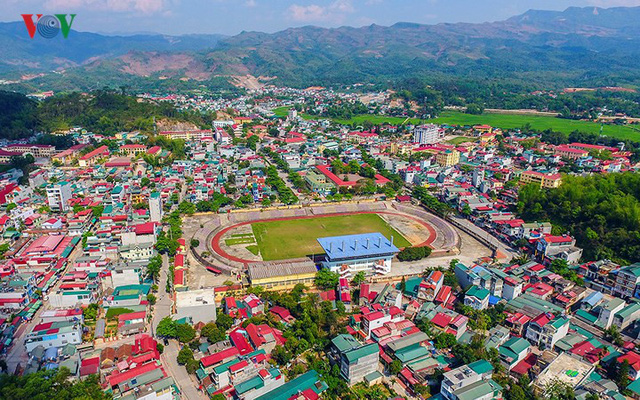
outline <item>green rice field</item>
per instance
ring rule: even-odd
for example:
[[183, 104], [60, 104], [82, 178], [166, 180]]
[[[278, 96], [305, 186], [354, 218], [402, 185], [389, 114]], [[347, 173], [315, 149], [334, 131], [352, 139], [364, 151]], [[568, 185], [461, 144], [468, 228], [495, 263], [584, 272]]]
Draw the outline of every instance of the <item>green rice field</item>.
[[375, 214], [357, 214], [353, 215], [322, 217], [276, 221], [256, 222], [251, 225], [261, 254], [264, 261], [280, 260], [303, 257], [324, 252], [317, 242], [317, 238], [324, 237], [379, 232], [387, 238], [394, 237], [394, 244], [400, 248], [411, 246], [409, 242], [383, 219]]

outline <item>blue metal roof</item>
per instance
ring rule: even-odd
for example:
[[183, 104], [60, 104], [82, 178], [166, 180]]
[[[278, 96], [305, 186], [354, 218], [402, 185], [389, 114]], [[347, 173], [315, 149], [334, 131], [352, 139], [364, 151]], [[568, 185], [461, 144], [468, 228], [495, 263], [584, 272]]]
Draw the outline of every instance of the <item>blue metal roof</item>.
[[317, 240], [327, 255], [331, 259], [336, 259], [360, 257], [371, 257], [399, 252], [399, 249], [388, 239], [380, 233], [371, 233], [319, 238]]

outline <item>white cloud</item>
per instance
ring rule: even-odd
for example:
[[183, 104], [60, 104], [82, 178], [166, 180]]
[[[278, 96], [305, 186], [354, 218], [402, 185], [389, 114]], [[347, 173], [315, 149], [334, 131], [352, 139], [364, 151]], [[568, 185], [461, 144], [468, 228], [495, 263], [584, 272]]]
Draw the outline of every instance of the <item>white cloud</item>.
[[249, 8], [252, 8], [257, 6], [257, 2], [254, 0], [248, 0], [245, 2], [245, 6]]
[[317, 4], [312, 4], [305, 6], [294, 4], [288, 8], [288, 13], [293, 20], [301, 22], [327, 22], [331, 21], [336, 22], [343, 22], [347, 15], [355, 11], [351, 0], [336, 0], [326, 6], [322, 6]]
[[103, 11], [122, 12], [137, 12], [145, 14], [151, 14], [160, 12], [166, 10], [166, 4], [165, 0], [47, 0], [45, 6], [48, 10], [61, 11], [84, 9]]

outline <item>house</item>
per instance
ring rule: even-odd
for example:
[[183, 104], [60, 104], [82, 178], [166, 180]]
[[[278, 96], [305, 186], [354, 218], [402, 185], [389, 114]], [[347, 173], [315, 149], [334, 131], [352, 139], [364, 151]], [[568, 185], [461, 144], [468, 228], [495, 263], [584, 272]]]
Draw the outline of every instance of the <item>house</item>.
[[544, 349], [553, 349], [557, 341], [567, 335], [570, 323], [568, 318], [561, 316], [555, 316], [550, 313], [542, 313], [528, 324], [525, 337], [533, 344]]
[[534, 255], [542, 262], [547, 265], [557, 258], [566, 260], [570, 264], [574, 264], [578, 262], [582, 255], [582, 249], [575, 246], [575, 240], [573, 237], [566, 235], [559, 236], [547, 235], [537, 240]]
[[518, 363], [526, 358], [531, 351], [531, 345], [527, 340], [517, 337], [513, 337], [498, 348], [499, 356], [502, 363], [506, 366], [507, 370], [511, 370]]
[[332, 339], [332, 351], [335, 355], [339, 364], [341, 376], [351, 385], [362, 381], [364, 377], [373, 372], [377, 371], [379, 360], [379, 348], [376, 343], [362, 344], [349, 334], [342, 334]]
[[440, 271], [434, 269], [424, 281], [420, 283], [418, 290], [418, 298], [422, 300], [431, 301], [435, 299], [442, 287], [444, 280], [444, 274]]
[[444, 373], [440, 394], [444, 398], [450, 400], [461, 400], [466, 399], [483, 400], [496, 399], [501, 398], [502, 387], [491, 379], [493, 368], [489, 362], [485, 360], [480, 360], [470, 364], [465, 365]]
[[636, 263], [622, 268], [618, 271], [613, 290], [615, 295], [625, 298], [640, 297], [640, 263]]
[[27, 352], [29, 353], [39, 346], [43, 346], [45, 349], [55, 347], [63, 347], [66, 343], [77, 344], [82, 343], [82, 325], [76, 321], [59, 321], [57, 322], [50, 322], [37, 324], [26, 336], [24, 344]]
[[464, 304], [477, 310], [483, 310], [488, 308], [489, 302], [489, 298], [490, 294], [487, 289], [476, 286], [471, 286], [471, 288], [466, 292], [464, 300]]

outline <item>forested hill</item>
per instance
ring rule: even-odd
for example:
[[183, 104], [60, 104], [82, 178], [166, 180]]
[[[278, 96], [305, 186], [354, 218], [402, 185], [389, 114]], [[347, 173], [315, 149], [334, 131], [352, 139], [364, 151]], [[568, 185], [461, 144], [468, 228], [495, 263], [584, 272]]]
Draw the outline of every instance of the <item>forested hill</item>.
[[558, 189], [542, 190], [539, 186], [527, 185], [519, 191], [518, 212], [525, 221], [552, 221], [556, 233], [570, 233], [576, 237], [577, 245], [584, 249], [583, 257], [587, 260], [609, 259], [623, 264], [627, 264], [640, 261], [640, 174], [630, 172], [583, 177], [569, 176], [563, 177], [563, 183]]
[[150, 132], [154, 130], [153, 119], [170, 122], [188, 122], [197, 127], [208, 128], [215, 115], [177, 111], [170, 103], [157, 103], [149, 101], [140, 101], [135, 97], [103, 90], [99, 90], [88, 94], [73, 93], [54, 96], [38, 103], [18, 93], [0, 91], [0, 139], [18, 139], [31, 136], [35, 131], [50, 132], [68, 129], [75, 126], [81, 126], [86, 129], [108, 135], [123, 131], [139, 130], [143, 132]]
[[[187, 37], [179, 37], [180, 45], [157, 45], [142, 49], [132, 45], [143, 39], [134, 36], [126, 40], [97, 36], [105, 51], [89, 46], [85, 55], [81, 53], [54, 58], [68, 67], [64, 74], [47, 74], [43, 77], [23, 82], [23, 89], [42, 87], [62, 80], [71, 85], [89, 86], [98, 80], [102, 85], [122, 81], [148, 85], [153, 81], [158, 85], [184, 78], [209, 85], [220, 84], [221, 77], [252, 75], [276, 78], [268, 82], [296, 86], [348, 84], [359, 82], [387, 82], [413, 76], [439, 78], [462, 77], [480, 80], [495, 79], [532, 83], [542, 87], [638, 85], [640, 81], [640, 67], [635, 60], [640, 59], [640, 8], [570, 8], [562, 12], [532, 11], [503, 21], [475, 24], [464, 23], [428, 25], [400, 23], [388, 27], [375, 25], [358, 28], [346, 27], [327, 29], [309, 26], [289, 29], [271, 34], [247, 32], [220, 40], [197, 40]], [[0, 44], [6, 54], [0, 61], [0, 70], [23, 71], [44, 71], [45, 59], [15, 36], [0, 37]], [[188, 47], [189, 51], [183, 51], [179, 46]]]

